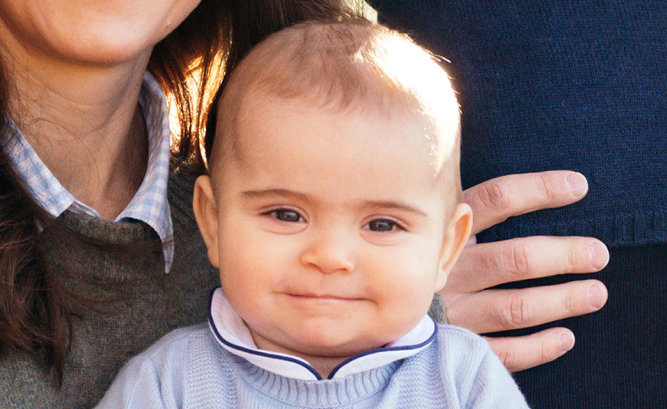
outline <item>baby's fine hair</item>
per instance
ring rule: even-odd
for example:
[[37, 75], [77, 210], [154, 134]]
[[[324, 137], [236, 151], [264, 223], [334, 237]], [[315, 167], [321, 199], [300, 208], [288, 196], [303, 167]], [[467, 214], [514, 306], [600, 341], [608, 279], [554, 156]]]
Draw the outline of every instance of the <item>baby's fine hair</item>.
[[314, 21], [298, 24], [273, 34], [254, 47], [233, 71], [219, 101], [216, 136], [211, 157], [217, 157], [216, 151], [222, 150], [226, 154], [234, 151], [234, 132], [240, 124], [239, 111], [248, 97], [273, 97], [304, 102], [309, 106], [342, 113], [355, 112], [395, 119], [420, 119], [425, 125], [424, 136], [430, 144], [435, 168], [452, 176], [448, 170], [442, 169], [443, 165], [455, 172], [455, 178], [459, 181], [459, 138], [460, 130], [459, 107], [447, 74], [433, 55], [410, 40], [407, 36], [385, 27], [362, 19], [348, 19], [343, 21]]

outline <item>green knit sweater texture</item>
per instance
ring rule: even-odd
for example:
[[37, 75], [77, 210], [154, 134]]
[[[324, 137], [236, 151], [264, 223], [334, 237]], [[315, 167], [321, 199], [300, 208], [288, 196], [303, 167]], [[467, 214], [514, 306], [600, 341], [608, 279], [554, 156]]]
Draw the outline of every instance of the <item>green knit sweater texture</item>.
[[124, 250], [103, 252], [73, 240], [63, 240], [47, 230], [43, 232], [41, 243], [52, 270], [58, 274], [64, 285], [75, 294], [91, 301], [82, 303], [73, 300], [73, 320], [74, 338], [65, 365], [62, 386], [58, 385], [52, 372], [36, 354], [7, 350], [0, 351], [0, 409], [61, 408], [90, 408], [101, 398], [124, 363], [172, 329], [205, 321], [208, 294], [218, 283], [217, 274], [208, 261], [204, 244], [197, 230], [191, 207], [194, 178], [173, 172], [170, 178], [168, 192], [174, 230], [175, 258], [170, 274], [165, 274], [163, 253], [156, 233], [143, 222], [113, 222], [66, 212], [57, 219], [65, 225], [89, 237], [124, 246]]

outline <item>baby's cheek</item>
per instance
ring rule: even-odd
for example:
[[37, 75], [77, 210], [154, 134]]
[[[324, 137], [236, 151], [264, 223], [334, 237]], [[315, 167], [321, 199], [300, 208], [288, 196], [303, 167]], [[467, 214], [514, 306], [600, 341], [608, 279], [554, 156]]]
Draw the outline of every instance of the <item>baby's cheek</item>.
[[427, 282], [421, 277], [402, 276], [400, 279], [389, 280], [385, 281], [384, 290], [378, 295], [379, 307], [383, 314], [393, 317], [396, 322], [402, 321], [413, 322], [415, 325], [423, 316], [427, 312], [433, 298], [432, 285]]

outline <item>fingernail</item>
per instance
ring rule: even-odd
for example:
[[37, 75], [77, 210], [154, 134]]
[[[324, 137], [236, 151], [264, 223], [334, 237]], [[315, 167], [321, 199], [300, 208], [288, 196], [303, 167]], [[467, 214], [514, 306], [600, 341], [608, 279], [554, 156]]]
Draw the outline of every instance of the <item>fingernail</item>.
[[594, 243], [589, 249], [589, 255], [590, 261], [593, 267], [599, 270], [606, 266], [609, 260], [609, 255], [606, 247], [601, 243]]
[[560, 345], [562, 352], [566, 352], [572, 349], [574, 345], [575, 340], [573, 334], [569, 333], [565, 332], [567, 333], [562, 333], [560, 336]]
[[573, 172], [567, 177], [567, 181], [569, 185], [570, 190], [573, 195], [578, 196], [584, 195], [588, 189], [588, 184], [586, 179], [581, 173]]
[[591, 286], [588, 291], [589, 304], [596, 309], [600, 308], [605, 304], [607, 296], [606, 295], [606, 291], [601, 285], [596, 283]]

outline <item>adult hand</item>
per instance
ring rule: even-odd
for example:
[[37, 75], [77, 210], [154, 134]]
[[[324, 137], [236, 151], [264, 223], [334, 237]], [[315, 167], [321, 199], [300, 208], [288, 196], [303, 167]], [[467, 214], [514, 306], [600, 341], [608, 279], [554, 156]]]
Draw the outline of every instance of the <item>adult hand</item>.
[[[450, 274], [446, 287], [441, 291], [447, 310], [447, 316], [450, 322], [481, 334], [530, 327], [569, 317], [590, 313], [599, 310], [607, 302], [607, 288], [598, 280], [575, 280], [563, 284], [519, 289], [489, 289], [497, 284], [568, 273], [590, 273], [602, 269], [609, 261], [609, 253], [603, 243], [593, 238], [535, 236], [482, 244], [471, 244], [463, 252], [460, 259]], [[464, 191], [464, 200], [472, 207], [474, 216], [473, 234], [499, 223], [510, 217], [541, 209], [564, 206], [577, 201], [585, 196], [588, 186], [585, 178], [579, 173], [567, 171], [547, 171], [549, 172], [503, 176], [478, 185]], [[574, 344], [574, 334], [567, 328], [550, 328], [527, 336], [509, 337], [486, 337], [492, 348], [510, 371], [518, 371], [552, 361], [570, 350]]]

